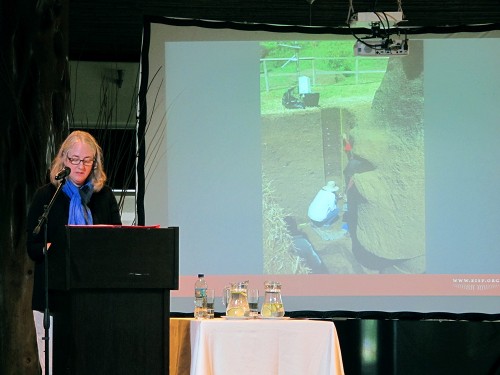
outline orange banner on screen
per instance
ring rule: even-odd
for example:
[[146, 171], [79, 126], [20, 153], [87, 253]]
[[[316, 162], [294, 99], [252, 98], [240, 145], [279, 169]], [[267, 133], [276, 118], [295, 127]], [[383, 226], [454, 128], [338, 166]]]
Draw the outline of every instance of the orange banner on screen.
[[[221, 295], [222, 288], [231, 282], [243, 281], [248, 280], [250, 288], [263, 289], [264, 281], [269, 280], [282, 282], [282, 291], [284, 295], [293, 296], [500, 296], [500, 274], [445, 274], [443, 275], [212, 275], [206, 275], [209, 287], [215, 289], [217, 295]], [[172, 291], [172, 297], [191, 297], [196, 276], [180, 276], [179, 291]]]

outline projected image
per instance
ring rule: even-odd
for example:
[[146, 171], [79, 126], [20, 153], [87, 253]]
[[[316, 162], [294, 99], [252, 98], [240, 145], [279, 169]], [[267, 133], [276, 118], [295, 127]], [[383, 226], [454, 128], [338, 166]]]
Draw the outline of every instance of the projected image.
[[321, 41], [281, 42], [261, 42], [260, 84], [262, 128], [263, 212], [264, 273], [299, 274], [303, 273], [336, 274], [399, 273], [415, 274], [425, 272], [425, 209], [423, 99], [423, 55], [421, 42], [412, 43], [412, 54], [404, 57], [353, 57], [352, 41]]
[[192, 312], [192, 290], [196, 274], [203, 272], [212, 288], [220, 292], [227, 283], [249, 280], [249, 284], [262, 287], [267, 279], [282, 282], [287, 311], [314, 310], [453, 312], [498, 312], [500, 244], [498, 178], [499, 147], [498, 60], [500, 44], [497, 38], [479, 36], [411, 37], [409, 56], [354, 57], [354, 40], [348, 36], [302, 33], [237, 30], [194, 26], [154, 25], [147, 55], [147, 92], [146, 140], [144, 206], [145, 224], [179, 228], [179, 290], [172, 295], [172, 311]]

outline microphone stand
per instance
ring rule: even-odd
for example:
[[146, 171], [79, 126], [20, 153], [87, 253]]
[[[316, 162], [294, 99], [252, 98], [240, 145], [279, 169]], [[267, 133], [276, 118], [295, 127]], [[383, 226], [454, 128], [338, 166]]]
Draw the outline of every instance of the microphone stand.
[[45, 375], [50, 374], [50, 348], [49, 344], [50, 340], [50, 322], [49, 299], [49, 288], [48, 275], [49, 271], [48, 266], [48, 215], [66, 180], [65, 176], [62, 177], [54, 195], [48, 205], [45, 205], [43, 214], [40, 217], [38, 223], [33, 232], [34, 235], [38, 235], [43, 224], [44, 228], [44, 245], [43, 249], [44, 261], [44, 269], [45, 273], [44, 278], [44, 283], [45, 305], [43, 322], [44, 330], [44, 336], [43, 338], [45, 346]]

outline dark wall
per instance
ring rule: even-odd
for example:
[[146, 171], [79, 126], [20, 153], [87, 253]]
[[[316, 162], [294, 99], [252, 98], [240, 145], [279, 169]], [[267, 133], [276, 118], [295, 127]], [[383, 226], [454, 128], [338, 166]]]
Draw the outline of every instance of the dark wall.
[[[194, 19], [230, 21], [250, 25], [254, 23], [281, 25], [318, 26], [341, 28], [343, 33], [349, 33], [346, 22], [349, 14], [349, 1], [301, 0], [257, 0], [253, 1], [225, 0], [207, 2], [206, 0], [139, 0], [88, 0], [71, 2], [69, 15], [70, 49], [69, 55], [71, 60], [112, 61], [139, 61], [144, 16], [159, 16]], [[482, 25], [481, 27], [500, 28], [500, 8], [497, 1], [485, 0], [451, 0], [444, 3], [430, 0], [402, 2], [402, 9], [405, 20], [401, 27], [423, 28], [423, 32], [450, 32], [467, 29], [472, 25]], [[389, 11], [398, 11], [397, 1], [392, 0], [371, 1], [366, 0], [352, 1], [354, 12]]]
[[500, 374], [500, 324], [495, 322], [435, 321], [373, 320], [350, 319], [334, 321], [338, 332], [344, 364], [345, 373], [351, 375], [449, 375], [496, 375]]

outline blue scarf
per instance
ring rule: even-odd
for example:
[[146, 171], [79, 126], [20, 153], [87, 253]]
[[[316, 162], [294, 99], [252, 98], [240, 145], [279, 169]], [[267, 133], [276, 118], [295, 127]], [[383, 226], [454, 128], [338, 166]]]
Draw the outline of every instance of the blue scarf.
[[93, 185], [90, 181], [88, 182], [80, 188], [79, 188], [70, 181], [68, 180], [64, 185], [62, 189], [65, 194], [70, 198], [70, 203], [68, 224], [79, 225], [92, 225], [93, 221], [91, 211], [87, 205], [93, 193]]

